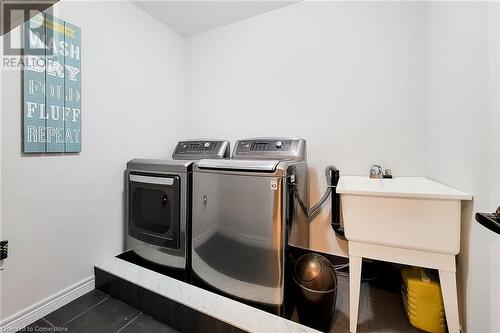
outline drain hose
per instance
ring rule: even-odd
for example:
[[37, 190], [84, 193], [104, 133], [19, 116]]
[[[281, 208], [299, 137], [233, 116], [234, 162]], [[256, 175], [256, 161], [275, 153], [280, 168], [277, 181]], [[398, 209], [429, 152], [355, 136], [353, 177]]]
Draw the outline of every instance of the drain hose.
[[306, 207], [299, 194], [295, 185], [296, 184], [291, 184], [293, 195], [299, 204], [304, 214], [309, 218], [311, 218], [316, 215], [319, 211], [321, 207], [326, 201], [331, 194], [332, 201], [332, 216], [331, 225], [337, 236], [345, 240], [344, 231], [340, 223], [340, 200], [338, 195], [336, 191], [336, 187], [339, 179], [339, 170], [334, 166], [327, 166], [325, 169], [325, 174], [327, 182], [327, 189], [319, 201], [311, 208]]

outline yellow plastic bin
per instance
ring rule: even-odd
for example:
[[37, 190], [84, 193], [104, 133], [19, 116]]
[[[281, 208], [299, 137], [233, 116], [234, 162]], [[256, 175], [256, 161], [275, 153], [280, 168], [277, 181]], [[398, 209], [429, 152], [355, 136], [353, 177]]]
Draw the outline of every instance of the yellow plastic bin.
[[402, 298], [406, 313], [409, 320], [412, 325], [424, 331], [436, 333], [446, 333], [446, 322], [441, 290], [438, 278], [425, 269], [416, 267], [403, 268], [401, 272], [402, 278]]

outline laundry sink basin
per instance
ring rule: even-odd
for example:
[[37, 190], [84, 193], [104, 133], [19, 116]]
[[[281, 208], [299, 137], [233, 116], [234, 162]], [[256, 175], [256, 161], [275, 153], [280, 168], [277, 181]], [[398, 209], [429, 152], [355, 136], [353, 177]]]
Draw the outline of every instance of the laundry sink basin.
[[456, 255], [459, 251], [460, 239], [460, 226], [461, 200], [472, 200], [472, 195], [460, 191], [424, 177], [398, 177], [391, 179], [372, 179], [368, 177], [356, 176], [341, 176], [336, 191], [340, 194], [345, 235], [348, 241], [448, 254]]

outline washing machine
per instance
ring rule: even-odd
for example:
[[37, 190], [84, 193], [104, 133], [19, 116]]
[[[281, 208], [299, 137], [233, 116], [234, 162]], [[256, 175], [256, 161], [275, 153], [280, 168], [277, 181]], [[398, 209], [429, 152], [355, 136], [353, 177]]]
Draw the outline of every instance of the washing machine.
[[292, 185], [303, 198], [307, 198], [307, 178], [306, 143], [304, 139], [278, 138], [254, 138], [237, 140], [231, 160], [202, 159], [196, 163], [193, 170], [192, 237], [192, 271], [194, 281], [201, 286], [277, 314], [282, 314], [284, 295], [285, 250], [287, 243], [299, 247], [307, 248], [309, 244], [309, 225], [306, 217], [298, 205], [293, 202]]
[[156, 159], [134, 159], [128, 162], [125, 175], [126, 179], [126, 250], [134, 256], [163, 269], [175, 277], [185, 279], [189, 263], [192, 178], [192, 166], [198, 159], [210, 158], [215, 160], [229, 158], [230, 152], [230, 145], [228, 141], [220, 140], [192, 140], [178, 142], [170, 160]]

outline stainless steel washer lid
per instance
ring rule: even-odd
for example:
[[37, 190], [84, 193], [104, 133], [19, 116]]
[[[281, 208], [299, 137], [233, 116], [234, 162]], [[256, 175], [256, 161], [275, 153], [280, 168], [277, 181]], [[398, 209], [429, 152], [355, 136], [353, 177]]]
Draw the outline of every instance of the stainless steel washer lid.
[[232, 170], [255, 171], [272, 172], [276, 170], [276, 168], [280, 162], [279, 160], [224, 160], [208, 159], [204, 159], [197, 162], [197, 167], [201, 169], [217, 169]]

